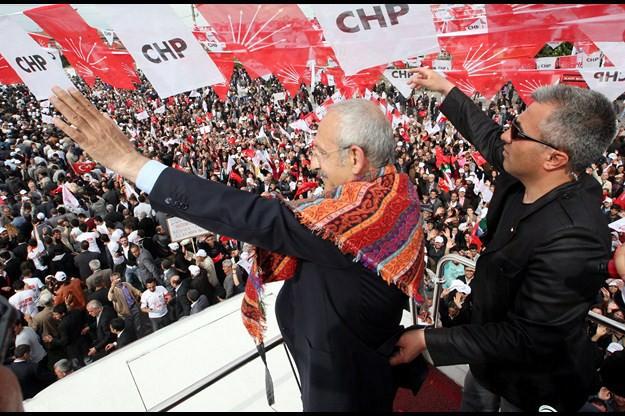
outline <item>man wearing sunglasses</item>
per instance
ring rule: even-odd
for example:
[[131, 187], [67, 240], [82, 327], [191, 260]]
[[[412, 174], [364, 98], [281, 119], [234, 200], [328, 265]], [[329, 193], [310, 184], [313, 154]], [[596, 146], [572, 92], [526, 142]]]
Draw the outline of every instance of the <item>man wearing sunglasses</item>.
[[449, 81], [430, 69], [417, 68], [408, 83], [413, 87], [423, 87], [446, 95], [440, 109], [448, 119], [500, 173], [487, 215], [487, 231], [484, 237], [485, 248], [478, 260], [473, 285], [473, 313], [471, 323], [457, 327], [406, 331], [397, 344], [398, 351], [391, 360], [393, 364], [409, 361], [427, 349], [436, 366], [469, 363], [470, 369], [465, 380], [462, 411], [537, 411], [541, 405], [548, 405], [559, 411], [577, 411], [590, 393], [594, 374], [592, 345], [585, 332], [585, 317], [605, 277], [605, 269], [610, 253], [610, 236], [606, 221], [600, 210], [601, 189], [596, 180], [583, 171], [604, 153], [616, 134], [616, 120], [612, 104], [600, 93], [563, 85], [540, 88], [533, 93], [534, 102], [504, 130], [489, 118], [467, 97]]

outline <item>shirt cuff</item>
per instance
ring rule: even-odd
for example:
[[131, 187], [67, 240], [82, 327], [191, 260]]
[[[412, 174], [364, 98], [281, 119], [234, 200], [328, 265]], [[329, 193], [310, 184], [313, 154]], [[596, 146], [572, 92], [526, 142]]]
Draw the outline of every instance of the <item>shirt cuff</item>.
[[138, 188], [149, 195], [151, 191], [163, 170], [167, 169], [167, 166], [159, 162], [154, 160], [150, 160], [142, 167], [137, 176], [136, 184]]

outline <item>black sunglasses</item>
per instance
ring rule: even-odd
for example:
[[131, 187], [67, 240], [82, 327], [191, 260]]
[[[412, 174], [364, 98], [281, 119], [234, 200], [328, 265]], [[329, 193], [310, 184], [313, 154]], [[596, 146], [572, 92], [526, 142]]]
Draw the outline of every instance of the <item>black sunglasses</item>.
[[526, 140], [536, 142], [552, 148], [556, 150], [560, 150], [558, 148], [552, 145], [537, 139], [531, 137], [524, 133], [517, 123], [517, 117], [515, 117], [510, 124], [511, 135], [510, 136], [512, 141], [519, 140]]

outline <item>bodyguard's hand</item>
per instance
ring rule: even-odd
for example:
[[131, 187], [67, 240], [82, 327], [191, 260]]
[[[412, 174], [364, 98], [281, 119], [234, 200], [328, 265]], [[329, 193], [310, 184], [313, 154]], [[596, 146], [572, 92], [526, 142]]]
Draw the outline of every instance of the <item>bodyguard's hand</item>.
[[80, 92], [73, 87], [66, 91], [58, 87], [53, 87], [52, 90], [54, 94], [50, 99], [55, 108], [60, 112], [71, 125], [67, 124], [58, 117], [54, 117], [54, 124], [81, 147], [95, 160], [134, 182], [139, 171], [148, 159], [138, 153], [132, 144], [111, 118], [97, 110]]
[[432, 69], [425, 67], [420, 68], [414, 68], [408, 69], [408, 72], [415, 74], [406, 82], [412, 88], [419, 88], [423, 87], [432, 91], [447, 95], [455, 85]]
[[413, 360], [426, 350], [426, 347], [424, 334], [424, 330], [421, 329], [417, 330], [409, 330], [403, 333], [396, 345], [397, 350], [390, 359], [391, 366], [407, 363]]

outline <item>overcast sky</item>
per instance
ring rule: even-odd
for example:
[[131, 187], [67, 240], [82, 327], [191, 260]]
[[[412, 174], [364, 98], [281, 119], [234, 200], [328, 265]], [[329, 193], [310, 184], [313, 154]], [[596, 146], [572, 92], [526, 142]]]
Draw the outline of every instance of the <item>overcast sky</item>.
[[[5, 15], [15, 13], [17, 22], [27, 31], [41, 31], [40, 27], [27, 17], [21, 14], [22, 11], [44, 5], [42, 4], [2, 4], [0, 7], [0, 15]], [[71, 4], [85, 20], [89, 24], [94, 27], [100, 29], [110, 29], [109, 25], [98, 13], [96, 7], [92, 4]], [[190, 4], [170, 4], [177, 14], [190, 28], [193, 24], [192, 13]], [[307, 16], [312, 16], [312, 8], [308, 5], [299, 5]], [[196, 11], [196, 19], [199, 26], [206, 25], [206, 22], [200, 14]]]

